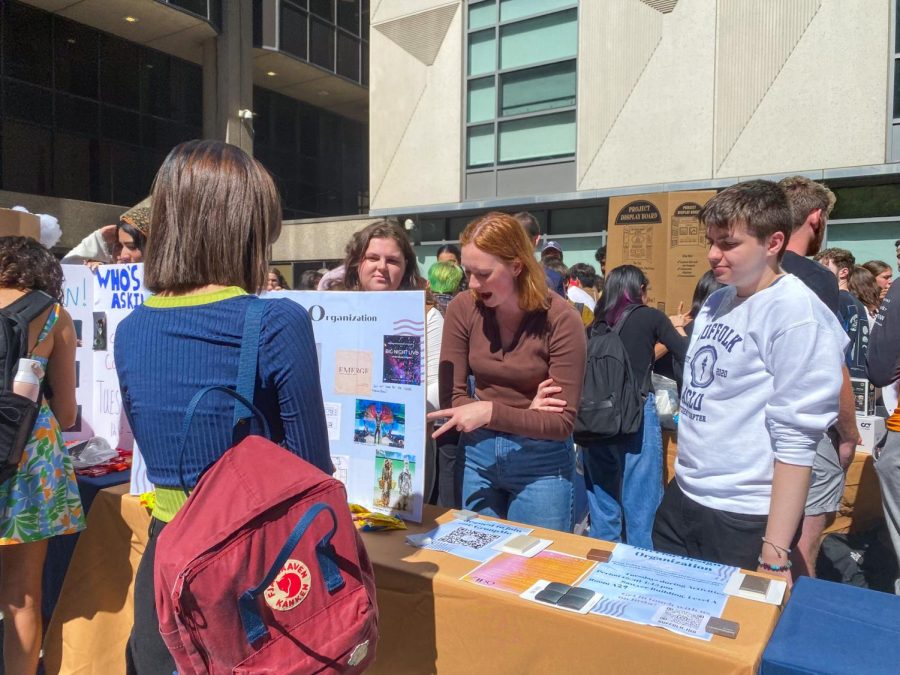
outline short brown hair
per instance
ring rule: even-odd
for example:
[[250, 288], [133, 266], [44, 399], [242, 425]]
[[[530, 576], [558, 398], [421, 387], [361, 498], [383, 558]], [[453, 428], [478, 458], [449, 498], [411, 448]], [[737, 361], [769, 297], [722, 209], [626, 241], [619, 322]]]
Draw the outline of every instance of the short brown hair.
[[496, 257], [508, 265], [518, 261], [522, 266], [522, 271], [516, 278], [516, 283], [519, 308], [525, 311], [547, 310], [550, 302], [544, 271], [534, 257], [534, 252], [525, 230], [515, 217], [501, 212], [490, 212], [469, 223], [459, 238], [462, 248], [471, 243], [480, 250]]
[[792, 231], [799, 229], [805, 222], [810, 212], [816, 209], [821, 209], [820, 225], [824, 227], [836, 202], [836, 198], [833, 192], [827, 187], [804, 176], [793, 176], [782, 179], [778, 184], [786, 192], [792, 213]]
[[529, 238], [533, 240], [541, 235], [541, 225], [532, 213], [522, 211], [515, 214], [513, 216], [525, 230]]
[[393, 239], [401, 250], [405, 261], [405, 268], [398, 290], [417, 290], [425, 288], [425, 281], [419, 273], [417, 260], [408, 236], [398, 223], [390, 220], [379, 220], [367, 226], [353, 235], [346, 246], [344, 263], [345, 271], [343, 284], [345, 290], [360, 290], [359, 267], [372, 239]]
[[193, 140], [178, 145], [168, 155], [156, 176], [152, 189], [151, 225], [145, 256], [145, 282], [149, 290], [183, 292], [211, 284], [238, 286], [251, 293], [259, 292], [266, 284], [270, 247], [281, 232], [281, 212], [279, 195], [270, 174], [260, 163], [236, 146], [213, 140]]
[[782, 232], [785, 238], [784, 245], [778, 255], [780, 260], [791, 232], [792, 214], [785, 192], [772, 181], [754, 180], [733, 185], [720, 192], [708, 202], [700, 211], [699, 218], [702, 225], [718, 229], [730, 229], [739, 224], [743, 225], [749, 234], [761, 242], [777, 232]]
[[14, 236], [0, 237], [0, 288], [13, 288], [25, 291], [39, 290], [45, 292], [57, 301], [62, 302], [63, 275], [60, 263], [46, 247], [30, 237]]
[[851, 252], [845, 249], [839, 248], [828, 248], [822, 250], [813, 257], [817, 262], [826, 261], [833, 262], [838, 269], [845, 269], [852, 271], [856, 264], [855, 258]]

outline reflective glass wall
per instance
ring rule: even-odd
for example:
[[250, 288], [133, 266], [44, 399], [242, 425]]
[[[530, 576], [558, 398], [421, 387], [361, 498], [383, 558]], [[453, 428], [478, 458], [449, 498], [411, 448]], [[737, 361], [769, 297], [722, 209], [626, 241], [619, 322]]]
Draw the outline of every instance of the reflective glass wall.
[[259, 87], [254, 87], [254, 154], [275, 177], [283, 199], [285, 219], [364, 213], [368, 211], [368, 126]]
[[154, 175], [168, 151], [179, 142], [202, 136], [202, 72], [199, 66], [16, 2], [0, 2], [0, 189], [28, 193], [125, 205], [135, 204], [147, 195]]

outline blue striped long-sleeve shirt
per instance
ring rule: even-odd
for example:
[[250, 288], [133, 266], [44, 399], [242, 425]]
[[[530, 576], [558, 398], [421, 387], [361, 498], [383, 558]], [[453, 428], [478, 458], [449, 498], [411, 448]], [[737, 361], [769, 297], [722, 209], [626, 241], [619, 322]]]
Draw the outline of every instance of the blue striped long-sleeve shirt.
[[[198, 390], [211, 385], [236, 386], [244, 317], [252, 298], [234, 287], [217, 292], [192, 296], [152, 297], [120, 323], [115, 338], [115, 357], [124, 408], [148, 469], [148, 479], [159, 487], [193, 487], [200, 473], [234, 444], [232, 422], [234, 399], [221, 392], [210, 392], [198, 408], [185, 445], [182, 478], [179, 474], [179, 450], [185, 409]], [[305, 309], [290, 300], [267, 300], [262, 317], [254, 404], [265, 414], [274, 440], [327, 473], [332, 471], [319, 375], [317, 354], [311, 322]], [[251, 422], [250, 433], [262, 433], [258, 422]]]

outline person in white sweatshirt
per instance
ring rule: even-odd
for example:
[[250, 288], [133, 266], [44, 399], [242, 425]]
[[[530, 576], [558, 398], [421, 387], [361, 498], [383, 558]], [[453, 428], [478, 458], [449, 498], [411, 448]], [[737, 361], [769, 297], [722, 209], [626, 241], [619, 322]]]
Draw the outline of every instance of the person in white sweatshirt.
[[708, 259], [717, 281], [727, 285], [709, 297], [697, 317], [685, 364], [674, 481], [670, 482], [654, 521], [653, 540], [656, 550], [782, 575], [790, 583], [790, 549], [798, 535], [818, 440], [837, 417], [841, 372], [847, 338], [836, 318], [799, 279], [782, 271], [780, 263], [791, 228], [791, 213], [784, 190], [770, 181], [750, 181], [727, 188], [706, 204], [700, 214], [710, 245]]

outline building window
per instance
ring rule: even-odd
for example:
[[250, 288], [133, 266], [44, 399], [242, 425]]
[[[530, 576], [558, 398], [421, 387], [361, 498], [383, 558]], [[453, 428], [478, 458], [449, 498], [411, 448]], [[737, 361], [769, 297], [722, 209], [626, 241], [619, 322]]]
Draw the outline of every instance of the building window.
[[578, 44], [577, 3], [570, 0], [482, 0], [469, 2], [467, 19], [466, 166], [469, 170], [481, 171], [497, 167], [574, 158], [576, 149], [575, 118], [577, 85], [576, 62]]
[[900, 0], [894, 3], [893, 11], [894, 15], [894, 24], [892, 28], [892, 52], [893, 56], [892, 60], [893, 80], [891, 84], [891, 97], [890, 104], [891, 116], [890, 141], [888, 149], [889, 161], [900, 162]]
[[[299, 59], [320, 67], [363, 86], [368, 85], [368, 44], [369, 0], [284, 0], [280, 0], [278, 7], [280, 31], [278, 49]], [[257, 16], [254, 20], [256, 25], [262, 21], [262, 4], [257, 2]], [[255, 46], [261, 48], [263, 39], [260, 31], [256, 31]]]
[[199, 66], [17, 2], [0, 3], [0, 28], [2, 32], [0, 64], [0, 189], [50, 196], [127, 205], [136, 203], [148, 195], [153, 177], [169, 149], [180, 142], [202, 136], [202, 72]]

